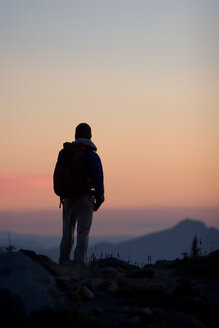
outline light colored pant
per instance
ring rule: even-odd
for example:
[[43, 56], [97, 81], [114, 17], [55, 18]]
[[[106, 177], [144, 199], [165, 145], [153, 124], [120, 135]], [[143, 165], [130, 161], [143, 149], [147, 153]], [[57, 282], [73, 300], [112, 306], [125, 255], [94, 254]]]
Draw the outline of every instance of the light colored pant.
[[70, 259], [70, 255], [72, 248], [74, 244], [74, 234], [76, 222], [77, 222], [77, 243], [76, 248], [74, 254], [74, 261], [77, 263], [84, 263], [86, 259], [87, 252], [89, 239], [89, 234], [92, 222], [93, 214], [93, 198], [89, 195], [84, 195], [76, 199], [64, 199], [63, 212], [63, 234], [60, 246], [60, 255], [59, 262], [60, 264]]

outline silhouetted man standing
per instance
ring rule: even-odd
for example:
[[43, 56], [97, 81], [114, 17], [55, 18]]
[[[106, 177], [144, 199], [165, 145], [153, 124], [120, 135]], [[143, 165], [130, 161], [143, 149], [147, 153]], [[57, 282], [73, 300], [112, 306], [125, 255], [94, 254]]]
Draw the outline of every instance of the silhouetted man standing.
[[74, 232], [76, 223], [77, 221], [77, 243], [74, 255], [74, 263], [85, 263], [88, 246], [89, 234], [93, 217], [93, 211], [96, 211], [104, 201], [104, 195], [103, 172], [100, 158], [96, 152], [97, 148], [91, 140], [92, 135], [90, 126], [85, 123], [81, 123], [76, 127], [75, 134], [75, 140], [72, 144], [81, 146], [85, 149], [86, 155], [86, 160], [84, 164], [86, 167], [86, 179], [87, 183], [86, 186], [81, 189], [78, 195], [68, 198], [64, 198], [63, 203], [63, 234], [60, 246], [60, 253], [59, 264], [66, 265], [70, 264], [70, 255], [74, 242]]

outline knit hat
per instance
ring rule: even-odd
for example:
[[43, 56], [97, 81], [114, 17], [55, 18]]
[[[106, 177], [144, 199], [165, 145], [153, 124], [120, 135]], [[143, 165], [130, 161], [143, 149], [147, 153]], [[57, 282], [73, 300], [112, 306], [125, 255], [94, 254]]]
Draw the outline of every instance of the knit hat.
[[76, 127], [75, 132], [75, 139], [82, 138], [84, 138], [91, 139], [92, 135], [91, 131], [91, 127], [86, 123], [81, 123]]

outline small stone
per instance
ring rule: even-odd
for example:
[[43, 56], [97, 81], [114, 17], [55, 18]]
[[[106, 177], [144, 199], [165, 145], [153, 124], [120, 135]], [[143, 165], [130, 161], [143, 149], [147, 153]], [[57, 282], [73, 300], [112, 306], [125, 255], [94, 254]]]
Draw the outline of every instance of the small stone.
[[136, 271], [128, 275], [127, 276], [127, 277], [132, 278], [140, 278], [138, 279], [147, 278], [152, 278], [154, 276], [155, 272], [153, 270], [149, 269], [143, 269]]
[[201, 322], [197, 319], [193, 317], [192, 319], [191, 317], [191, 323], [192, 327], [197, 328], [206, 328], [206, 326]]
[[143, 314], [148, 315], [152, 315], [153, 312], [150, 307], [145, 307], [147, 308], [143, 308], [140, 312]]
[[130, 313], [131, 312], [131, 308], [129, 307], [124, 307], [123, 312], [126, 313]]
[[101, 273], [112, 274], [117, 274], [118, 271], [114, 268], [112, 267], [105, 267], [100, 270]]
[[102, 315], [103, 314], [103, 310], [100, 308], [97, 307], [93, 309], [93, 314], [96, 315]]
[[135, 316], [129, 319], [129, 323], [134, 324], [138, 324], [140, 319], [139, 320], [139, 316]]
[[109, 285], [107, 289], [108, 292], [117, 292], [118, 290], [118, 285], [115, 283], [113, 283]]
[[96, 287], [97, 289], [102, 290], [108, 290], [108, 288], [111, 284], [111, 282], [107, 280], [104, 280], [100, 282]]
[[86, 286], [83, 286], [81, 290], [82, 295], [85, 299], [89, 300], [93, 300], [95, 297], [94, 293]]

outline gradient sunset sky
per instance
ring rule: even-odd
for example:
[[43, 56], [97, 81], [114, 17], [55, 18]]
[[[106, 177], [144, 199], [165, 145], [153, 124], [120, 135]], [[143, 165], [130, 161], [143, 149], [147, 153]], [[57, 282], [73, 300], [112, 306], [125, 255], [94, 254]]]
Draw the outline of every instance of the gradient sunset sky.
[[61, 0], [0, 0], [0, 44], [1, 86], [0, 106], [1, 110], [0, 131], [1, 135], [0, 142], [1, 155], [0, 168], [0, 211], [57, 209], [58, 199], [52, 188], [52, 176], [58, 153], [64, 141], [73, 141], [75, 126], [81, 122], [89, 122], [93, 131], [93, 141], [96, 145], [104, 167], [106, 200], [103, 209], [186, 208], [219, 208], [219, 19], [219, 0], [108, 0]]

